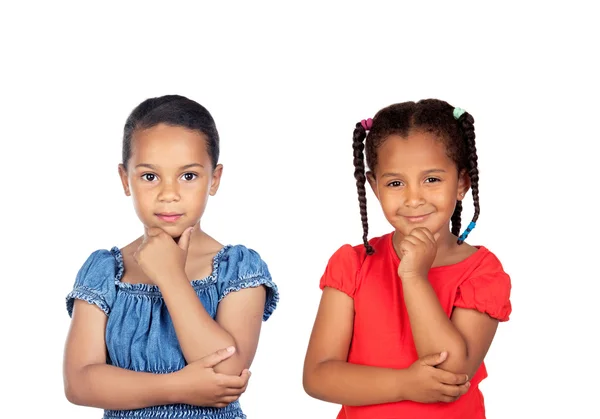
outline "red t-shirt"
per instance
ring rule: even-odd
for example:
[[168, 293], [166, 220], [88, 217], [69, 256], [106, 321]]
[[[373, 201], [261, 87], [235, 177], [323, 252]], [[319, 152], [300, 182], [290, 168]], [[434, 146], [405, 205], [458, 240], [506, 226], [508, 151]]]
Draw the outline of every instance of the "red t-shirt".
[[[376, 252], [368, 257], [363, 245], [356, 246], [344, 245], [331, 257], [319, 284], [321, 288], [330, 287], [340, 290], [354, 299], [354, 328], [348, 359], [350, 363], [397, 369], [407, 368], [419, 358], [414, 343], [407, 310], [404, 302], [402, 286], [397, 271], [400, 261], [393, 247], [392, 233], [369, 240]], [[501, 321], [507, 321], [511, 312], [510, 294], [511, 286], [510, 277], [505, 273], [497, 257], [483, 246], [478, 246], [478, 250], [466, 259], [453, 265], [431, 268], [428, 278], [446, 314], [450, 317], [454, 307], [475, 309]], [[478, 385], [488, 375], [483, 363], [472, 379], [469, 391], [455, 402], [426, 404], [409, 401], [366, 406], [343, 406], [337, 419], [422, 419], [480, 419], [485, 418], [484, 401]]]

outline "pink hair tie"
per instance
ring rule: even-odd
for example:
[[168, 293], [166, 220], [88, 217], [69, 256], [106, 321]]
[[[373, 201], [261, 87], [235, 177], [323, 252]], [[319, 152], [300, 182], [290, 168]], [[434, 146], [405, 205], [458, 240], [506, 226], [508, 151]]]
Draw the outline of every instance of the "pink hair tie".
[[365, 120], [363, 119], [361, 122], [362, 127], [367, 131], [371, 130], [372, 126], [372, 118], [369, 118]]

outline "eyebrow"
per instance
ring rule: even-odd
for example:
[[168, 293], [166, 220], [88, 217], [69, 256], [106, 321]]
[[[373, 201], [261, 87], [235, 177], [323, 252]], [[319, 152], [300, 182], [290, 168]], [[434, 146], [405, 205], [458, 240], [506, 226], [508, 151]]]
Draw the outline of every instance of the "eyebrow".
[[[184, 170], [196, 167], [204, 168], [204, 166], [198, 163], [193, 163], [182, 166], [178, 169], [180, 170]], [[158, 167], [154, 165], [145, 163], [141, 163], [137, 165], [136, 164], [136, 168], [144, 167], [153, 170], [158, 170]]]
[[[446, 173], [446, 170], [440, 169], [430, 169], [423, 172], [421, 174], [426, 175], [434, 173]], [[386, 172], [381, 176], [382, 178], [387, 177], [402, 177], [402, 174], [393, 172]]]

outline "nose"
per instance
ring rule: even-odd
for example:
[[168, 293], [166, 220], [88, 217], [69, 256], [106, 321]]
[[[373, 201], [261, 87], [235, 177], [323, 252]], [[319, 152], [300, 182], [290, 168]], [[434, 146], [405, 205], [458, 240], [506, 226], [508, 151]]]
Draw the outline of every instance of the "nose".
[[157, 199], [161, 202], [176, 202], [180, 200], [179, 190], [179, 186], [176, 181], [175, 183], [171, 182], [164, 182], [161, 188]]
[[407, 186], [405, 189], [405, 206], [412, 208], [416, 208], [424, 204], [425, 202], [421, 188], [418, 186]]

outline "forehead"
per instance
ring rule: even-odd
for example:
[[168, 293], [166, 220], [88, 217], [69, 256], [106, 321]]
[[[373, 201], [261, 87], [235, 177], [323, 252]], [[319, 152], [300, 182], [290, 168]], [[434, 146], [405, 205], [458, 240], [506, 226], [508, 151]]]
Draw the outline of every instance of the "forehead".
[[377, 171], [380, 172], [406, 172], [414, 170], [420, 171], [435, 168], [442, 168], [446, 169], [450, 166], [454, 166], [454, 162], [448, 157], [445, 144], [435, 134], [424, 132], [411, 132], [408, 136], [404, 137], [397, 135], [390, 135], [382, 143], [377, 151]]
[[202, 133], [179, 126], [172, 126], [164, 124], [160, 124], [150, 128], [135, 131], [132, 137], [131, 159], [136, 161], [136, 163], [151, 163], [163, 166], [178, 166], [190, 163], [190, 161], [204, 162], [210, 161], [210, 157], [207, 151], [207, 143], [206, 138]]

